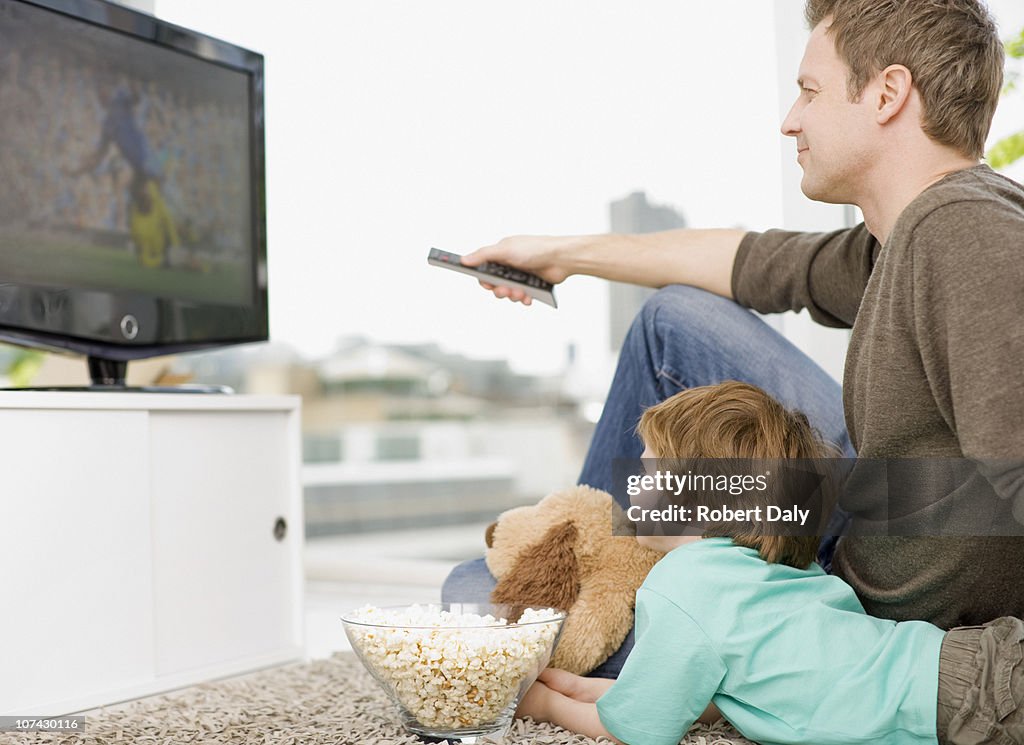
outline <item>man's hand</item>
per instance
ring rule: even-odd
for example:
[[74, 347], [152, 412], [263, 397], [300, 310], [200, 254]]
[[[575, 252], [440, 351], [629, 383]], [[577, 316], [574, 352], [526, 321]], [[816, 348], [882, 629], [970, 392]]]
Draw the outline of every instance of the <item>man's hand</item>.
[[541, 673], [538, 679], [551, 689], [560, 693], [572, 699], [588, 703], [594, 703], [613, 685], [614, 680], [609, 679], [584, 677], [556, 668], [546, 668]]
[[[477, 266], [488, 261], [506, 265], [538, 275], [545, 280], [554, 284], [561, 283], [572, 273], [563, 258], [563, 252], [571, 247], [578, 239], [572, 238], [537, 236], [515, 236], [502, 239], [496, 244], [479, 249], [463, 257], [462, 262], [468, 266]], [[490, 291], [498, 298], [506, 298], [529, 306], [533, 299], [522, 290], [480, 281], [481, 286]]]

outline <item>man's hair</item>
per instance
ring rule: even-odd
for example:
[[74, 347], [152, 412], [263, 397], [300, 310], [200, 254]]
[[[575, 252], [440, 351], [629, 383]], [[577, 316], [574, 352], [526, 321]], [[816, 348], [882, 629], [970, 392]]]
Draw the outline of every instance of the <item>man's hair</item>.
[[1004, 52], [994, 21], [980, 0], [806, 0], [805, 17], [810, 29], [826, 21], [838, 55], [850, 68], [847, 84], [848, 98], [856, 101], [871, 77], [892, 64], [901, 64], [908, 68], [923, 103], [922, 128], [929, 137], [972, 158], [981, 158], [1002, 87]]
[[[637, 426], [637, 433], [651, 452], [660, 459], [742, 459], [746, 460], [821, 459], [836, 456], [837, 452], [817, 436], [803, 413], [790, 411], [758, 387], [740, 382], [730, 381], [721, 384], [687, 389], [644, 411]], [[756, 549], [764, 561], [805, 568], [815, 560], [820, 539], [818, 535], [786, 535], [784, 530], [772, 530], [770, 535], [745, 522], [728, 521], [711, 523], [704, 532], [704, 537], [729, 537], [738, 545]], [[729, 503], [734, 509], [755, 507], [759, 504], [785, 502], [788, 496], [782, 493], [792, 482], [778, 481], [768, 492], [754, 497], [751, 492]], [[820, 525], [829, 515], [828, 485], [821, 484], [819, 496], [827, 496], [818, 503], [816, 524]]]

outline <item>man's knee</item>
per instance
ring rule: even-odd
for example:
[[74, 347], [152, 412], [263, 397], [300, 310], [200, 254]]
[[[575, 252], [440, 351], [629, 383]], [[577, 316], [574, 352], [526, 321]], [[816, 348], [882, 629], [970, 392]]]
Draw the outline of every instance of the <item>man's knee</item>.
[[[742, 373], [752, 349], [777, 343], [775, 332], [752, 313], [732, 300], [703, 290], [683, 285], [670, 285], [661, 289], [648, 299], [637, 316], [624, 345], [624, 353], [632, 358], [647, 359], [668, 374], [674, 369], [679, 383], [687, 387], [718, 382], [724, 379], [746, 379], [736, 376]], [[753, 366], [756, 360], [748, 360]]]
[[455, 602], [470, 603], [487, 603], [490, 599], [490, 594], [495, 585], [495, 581], [488, 568], [484, 559], [480, 558], [463, 562], [455, 566], [443, 583], [441, 590], [441, 601], [449, 603]]
[[763, 333], [767, 328], [755, 315], [732, 300], [704, 290], [684, 285], [669, 285], [660, 289], [644, 303], [635, 322], [649, 333], [663, 334], [667, 329], [673, 333], [692, 334], [702, 340], [714, 339], [717, 344], [733, 345], [737, 342]]
[[646, 300], [639, 313], [638, 319], [645, 323], [665, 322], [676, 323], [705, 318], [730, 306], [738, 307], [733, 301], [710, 292], [686, 285], [673, 284], [661, 288]]

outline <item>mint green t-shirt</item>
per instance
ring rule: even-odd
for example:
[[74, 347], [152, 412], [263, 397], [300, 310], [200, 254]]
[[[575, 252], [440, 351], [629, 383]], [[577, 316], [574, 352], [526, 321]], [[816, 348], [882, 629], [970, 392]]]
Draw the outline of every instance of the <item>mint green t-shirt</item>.
[[711, 538], [671, 550], [653, 569], [637, 593], [635, 644], [615, 684], [596, 702], [601, 722], [615, 737], [632, 745], [675, 745], [711, 701], [742, 735], [761, 744], [849, 745], [860, 741], [893, 745], [936, 745], [936, 707], [939, 653], [944, 631], [923, 621], [894, 622], [867, 616], [851, 587], [837, 577], [829, 576], [816, 564], [805, 570], [764, 562], [753, 549], [736, 546], [729, 538]]

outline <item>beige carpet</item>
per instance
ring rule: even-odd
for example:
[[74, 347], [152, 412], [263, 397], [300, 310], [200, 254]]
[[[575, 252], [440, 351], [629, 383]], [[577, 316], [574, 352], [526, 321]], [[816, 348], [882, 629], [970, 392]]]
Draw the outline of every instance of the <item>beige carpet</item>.
[[[0, 734], [0, 745], [31, 743], [101, 745], [112, 743], [133, 743], [141, 745], [178, 745], [182, 743], [211, 743], [259, 745], [354, 745], [371, 744], [418, 745], [424, 741], [402, 730], [388, 700], [352, 653], [337, 653], [330, 659], [286, 666], [227, 680], [209, 683], [103, 710], [89, 717], [84, 732], [75, 735], [46, 733]], [[546, 724], [517, 720], [506, 745], [581, 745], [598, 742]], [[684, 741], [688, 745], [730, 745], [750, 743], [733, 731], [719, 727], [711, 728], [693, 728]]]

